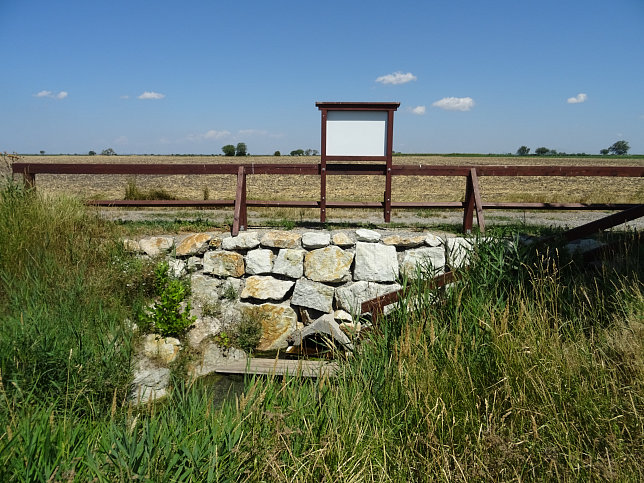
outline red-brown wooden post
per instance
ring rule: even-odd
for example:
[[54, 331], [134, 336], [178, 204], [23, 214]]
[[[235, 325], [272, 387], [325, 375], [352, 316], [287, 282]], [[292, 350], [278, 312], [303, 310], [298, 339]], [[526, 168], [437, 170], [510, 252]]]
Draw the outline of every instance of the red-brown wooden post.
[[237, 236], [240, 230], [243, 231], [247, 229], [247, 215], [246, 192], [246, 175], [244, 166], [239, 166], [237, 177], [237, 184], [236, 197], [234, 211], [234, 217], [233, 226], [231, 232], [232, 236]]
[[321, 131], [321, 150], [320, 173], [320, 180], [321, 184], [320, 193], [320, 222], [326, 222], [326, 178], [327, 174], [326, 169], [326, 146], [327, 124], [327, 109], [322, 108], [321, 111], [322, 120]]
[[387, 131], [387, 141], [386, 154], [387, 158], [386, 163], [386, 175], [384, 201], [384, 221], [388, 223], [391, 219], [391, 202], [392, 180], [392, 164], [393, 142], [393, 124], [394, 110], [388, 110]]
[[464, 205], [463, 226], [463, 233], [470, 233], [472, 229], [473, 218], [474, 202], [473, 189], [471, 175], [466, 176], [466, 189]]
[[485, 226], [480, 189], [476, 168], [471, 168], [466, 180], [466, 192], [464, 206], [463, 231], [466, 233], [470, 233], [472, 229], [474, 209], [476, 209], [477, 222], [481, 233], [485, 233]]
[[469, 177], [472, 183], [472, 189], [477, 218], [477, 222], [479, 226], [480, 233], [484, 235], [485, 229], [485, 222], [483, 212], [483, 207], [480, 192], [480, 187], [476, 170], [476, 168], [471, 168]]
[[23, 174], [23, 180], [26, 188], [32, 190], [30, 189], [35, 189], [35, 174], [33, 173], [28, 173], [26, 170]]

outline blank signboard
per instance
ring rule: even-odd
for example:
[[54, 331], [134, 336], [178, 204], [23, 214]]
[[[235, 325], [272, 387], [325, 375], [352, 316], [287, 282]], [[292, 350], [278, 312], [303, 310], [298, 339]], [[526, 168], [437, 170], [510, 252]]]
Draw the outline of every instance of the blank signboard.
[[327, 115], [326, 134], [326, 156], [387, 156], [387, 125], [388, 111], [355, 111], [329, 110]]

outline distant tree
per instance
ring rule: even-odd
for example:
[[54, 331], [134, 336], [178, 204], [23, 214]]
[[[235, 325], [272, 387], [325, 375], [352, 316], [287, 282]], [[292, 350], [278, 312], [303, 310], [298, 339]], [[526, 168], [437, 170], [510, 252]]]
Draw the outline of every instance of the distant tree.
[[550, 150], [548, 148], [544, 147], [540, 147], [535, 149], [535, 154], [539, 156], [544, 156], [549, 154], [550, 152]]
[[88, 154], [88, 155], [92, 156], [96, 155], [96, 152], [92, 150], [90, 150]]
[[45, 151], [44, 150], [40, 150], [40, 155], [44, 155], [45, 153]]
[[600, 152], [601, 155], [608, 155], [610, 153], [609, 149], [605, 148], [606, 149], [601, 149]]
[[626, 155], [630, 148], [628, 141], [623, 141], [618, 141], [616, 142], [608, 148], [609, 152], [610, 152], [616, 155]]
[[526, 146], [522, 146], [517, 150], [516, 154], [519, 156], [526, 156], [529, 154], [530, 150], [531, 149]]
[[235, 154], [237, 156], [246, 156], [247, 154], [247, 147], [245, 143], [241, 142], [239, 143], [238, 143], [236, 147]]
[[290, 155], [293, 156], [300, 156], [304, 155], [304, 150], [302, 149], [298, 149], [290, 152]]
[[111, 148], [106, 148], [108, 149], [104, 149], [101, 153], [101, 155], [111, 156], [116, 155], [115, 151]]
[[279, 150], [278, 150], [274, 152], [274, 156], [281, 156], [281, 154]]
[[230, 144], [222, 147], [222, 150], [225, 156], [234, 156], [235, 154], [235, 146]]

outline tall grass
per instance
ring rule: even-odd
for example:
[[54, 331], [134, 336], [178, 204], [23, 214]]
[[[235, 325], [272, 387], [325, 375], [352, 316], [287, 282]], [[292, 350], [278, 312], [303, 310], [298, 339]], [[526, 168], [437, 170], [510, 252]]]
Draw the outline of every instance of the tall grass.
[[[2, 242], [3, 324], [6, 317], [15, 334], [30, 333], [31, 341], [56, 338], [55, 363], [48, 365], [32, 352], [28, 358], [12, 350], [6, 357], [4, 348], [17, 343], [6, 340], [9, 334], [3, 327], [3, 388], [0, 388], [0, 479], [4, 481], [364, 481], [641, 479], [644, 477], [644, 340], [641, 252], [635, 250], [596, 269], [553, 249], [538, 252], [509, 245], [502, 240], [479, 244], [471, 269], [449, 289], [426, 291], [423, 278], [410, 282], [415, 285], [393, 313], [379, 321], [351, 358], [342, 359], [341, 370], [336, 379], [247, 378], [243, 394], [222, 404], [206, 384], [177, 382], [167, 402], [134, 408], [122, 398], [128, 371], [117, 377], [114, 365], [105, 359], [128, 352], [127, 332], [118, 325], [124, 312], [135, 302], [119, 292], [111, 269], [114, 245], [104, 241], [109, 229], [68, 201], [65, 208], [21, 195], [14, 201], [2, 199], [3, 238], [15, 249], [8, 251]], [[22, 232], [28, 238], [5, 234], [6, 220], [19, 210], [55, 228], [48, 236], [29, 224]], [[15, 290], [4, 273], [38, 274], [64, 287], [63, 293], [41, 281]], [[120, 334], [108, 358], [103, 355], [105, 334]], [[40, 388], [40, 370], [55, 366], [50, 384]], [[78, 242], [94, 254], [79, 264]], [[106, 367], [94, 380], [84, 368]], [[73, 292], [80, 276], [89, 292]], [[84, 381], [108, 381], [105, 389]], [[81, 303], [84, 318], [69, 306]], [[99, 330], [85, 330], [88, 317]], [[55, 247], [53, 258], [39, 251]], [[79, 359], [80, 341], [84, 347], [84, 359]], [[17, 203], [5, 213], [4, 203]], [[47, 300], [47, 310], [37, 300]]]

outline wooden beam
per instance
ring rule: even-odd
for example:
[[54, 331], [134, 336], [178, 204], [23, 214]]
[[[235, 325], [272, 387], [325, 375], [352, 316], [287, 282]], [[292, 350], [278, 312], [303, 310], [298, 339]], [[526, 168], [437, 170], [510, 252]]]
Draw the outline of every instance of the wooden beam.
[[246, 188], [246, 175], [244, 166], [238, 166], [236, 197], [234, 211], [234, 218], [231, 232], [232, 236], [237, 236], [240, 230], [246, 230], [247, 226]]
[[484, 235], [485, 229], [485, 223], [483, 213], [483, 208], [481, 200], [479, 183], [477, 175], [477, 168], [472, 168], [470, 172], [470, 177], [472, 185], [473, 196], [475, 208], [476, 210], [477, 222], [479, 226], [480, 233]]
[[246, 360], [223, 362], [215, 367], [215, 372], [222, 374], [258, 374], [314, 378], [324, 376], [334, 376], [339, 368], [338, 363], [334, 362], [315, 360], [272, 359], [260, 358], [251, 358]]

